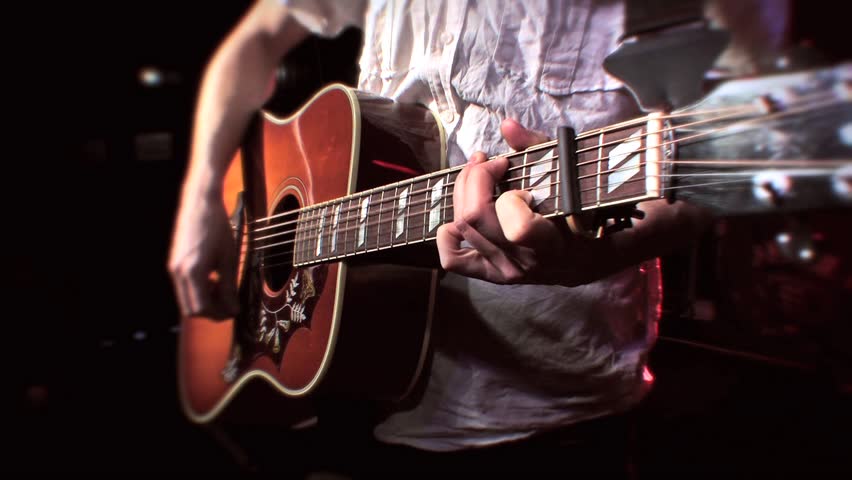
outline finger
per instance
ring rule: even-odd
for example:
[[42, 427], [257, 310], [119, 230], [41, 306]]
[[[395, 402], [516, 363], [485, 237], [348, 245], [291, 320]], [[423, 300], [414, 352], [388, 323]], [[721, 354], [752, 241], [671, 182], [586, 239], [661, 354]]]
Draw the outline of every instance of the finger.
[[529, 191], [513, 190], [501, 195], [496, 202], [495, 209], [503, 234], [510, 243], [536, 248], [541, 247], [552, 248], [554, 240], [560, 240], [561, 236], [554, 224], [543, 216], [531, 210], [532, 195]]
[[509, 165], [508, 159], [504, 157], [498, 157], [491, 161], [470, 166], [468, 175], [463, 186], [463, 201], [460, 207], [461, 213], [461, 221], [479, 231], [493, 242], [498, 243], [505, 242], [494, 207], [495, 197], [495, 186], [504, 175]]
[[[502, 252], [473, 229], [469, 229], [463, 234], [454, 224], [447, 224], [439, 228], [437, 239], [438, 248], [442, 266], [445, 270], [469, 277], [482, 279], [496, 283], [505, 283], [513, 281], [518, 277], [518, 268], [502, 254]], [[461, 240], [466, 240], [475, 248], [461, 248]]]
[[515, 249], [511, 248], [507, 250], [494, 243], [479, 231], [472, 228], [463, 228], [458, 231], [470, 245], [477, 255], [471, 256], [463, 269], [465, 275], [486, 280], [497, 283], [515, 283], [521, 280], [524, 272], [509, 254], [509, 250], [514, 251]]
[[205, 306], [208, 302], [205, 298], [207, 296], [204, 291], [205, 290], [199, 283], [188, 276], [183, 276], [177, 280], [179, 302], [183, 316], [193, 316], [200, 315], [200, 312], [204, 310]]
[[487, 159], [483, 152], [475, 152], [470, 158], [467, 165], [462, 169], [454, 181], [453, 192], [454, 221], [462, 221], [463, 207], [465, 200], [465, 186], [469, 176], [472, 166], [485, 162]]
[[523, 150], [534, 145], [548, 141], [547, 136], [527, 129], [514, 120], [510, 119], [504, 119], [501, 123], [500, 129], [504, 138], [510, 147], [516, 150]]
[[183, 317], [191, 316], [192, 308], [191, 302], [188, 293], [188, 286], [186, 280], [182, 277], [174, 277], [173, 281], [177, 302], [180, 312]]
[[531, 192], [520, 190], [514, 190], [503, 193], [495, 203], [495, 208], [496, 214], [504, 235], [509, 242], [515, 243], [519, 243], [523, 242], [528, 234], [529, 224], [534, 221], [535, 214], [529, 207], [532, 197]]
[[436, 239], [441, 265], [445, 270], [460, 273], [459, 270], [465, 262], [476, 256], [476, 251], [470, 248], [462, 248], [461, 244], [464, 239], [456, 226], [452, 223], [441, 225], [437, 232]]

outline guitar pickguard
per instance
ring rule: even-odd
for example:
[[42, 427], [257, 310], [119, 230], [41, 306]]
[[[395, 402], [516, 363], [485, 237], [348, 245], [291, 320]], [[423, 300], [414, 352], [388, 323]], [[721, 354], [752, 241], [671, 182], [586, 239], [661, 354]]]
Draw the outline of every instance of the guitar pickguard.
[[327, 278], [327, 264], [302, 268], [294, 268], [284, 288], [274, 292], [265, 287], [256, 308], [252, 308], [243, 320], [242, 334], [235, 336], [235, 344], [227, 365], [222, 374], [226, 382], [233, 382], [256, 358], [268, 356], [280, 371], [282, 364], [283, 352], [287, 343], [300, 328], [310, 328], [313, 311], [322, 292]]

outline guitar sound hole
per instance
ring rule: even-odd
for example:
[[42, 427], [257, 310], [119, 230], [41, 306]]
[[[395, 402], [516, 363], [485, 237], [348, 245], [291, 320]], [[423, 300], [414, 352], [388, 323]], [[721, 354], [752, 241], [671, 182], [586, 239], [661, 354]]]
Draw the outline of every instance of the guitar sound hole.
[[265, 226], [275, 227], [259, 233], [258, 237], [268, 237], [260, 242], [268, 247], [261, 250], [261, 260], [263, 267], [265, 282], [273, 291], [277, 291], [284, 287], [293, 269], [292, 265], [296, 223], [296, 215], [283, 215], [277, 218], [276, 215], [296, 210], [301, 207], [295, 196], [287, 195], [278, 203], [273, 211], [272, 217]]

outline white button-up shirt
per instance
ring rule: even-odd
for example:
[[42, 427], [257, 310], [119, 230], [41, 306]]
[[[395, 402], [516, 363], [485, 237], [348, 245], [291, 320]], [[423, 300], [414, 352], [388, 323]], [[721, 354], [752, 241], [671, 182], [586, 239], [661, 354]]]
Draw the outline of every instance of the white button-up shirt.
[[[655, 340], [660, 296], [659, 270], [655, 261], [597, 282], [575, 288], [528, 285], [499, 285], [449, 274], [444, 279], [438, 300], [433, 364], [423, 397], [414, 409], [394, 413], [374, 430], [380, 440], [440, 451], [486, 445], [527, 437], [537, 432], [620, 411], [637, 403], [650, 387], [651, 377], [645, 369], [646, 354]], [[360, 26], [364, 32], [359, 88], [401, 101], [425, 104], [437, 113], [447, 131], [450, 164], [459, 165], [478, 149], [492, 155], [509, 151], [498, 130], [502, 119], [508, 117], [554, 138], [558, 126], [569, 125], [579, 132], [619, 121], [638, 112], [632, 99], [601, 66], [604, 57], [614, 49], [622, 29], [623, 7], [620, 1], [492, 0], [403, 0], [347, 1], [289, 0], [294, 17], [315, 33], [332, 37], [349, 25]]]

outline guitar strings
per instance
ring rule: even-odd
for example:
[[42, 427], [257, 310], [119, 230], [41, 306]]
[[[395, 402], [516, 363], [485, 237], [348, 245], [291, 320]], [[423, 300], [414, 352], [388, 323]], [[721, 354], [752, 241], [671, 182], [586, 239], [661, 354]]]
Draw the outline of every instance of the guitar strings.
[[[379, 226], [382, 224], [381, 220], [371, 223], [368, 219], [363, 226], [359, 225], [350, 228], [346, 226], [342, 229], [333, 230], [326, 234], [316, 235], [310, 235], [300, 238], [268, 245], [253, 249], [258, 250], [295, 243], [296, 241], [303, 242], [309, 242], [318, 238], [328, 236], [330, 243], [333, 235], [339, 236], [342, 231], [345, 234], [353, 230], [362, 229], [366, 229], [372, 226]], [[665, 187], [661, 189], [662, 192], [679, 189], [736, 183], [752, 182], [751, 178], [741, 178], [741, 179], [717, 181], [688, 185]], [[662, 177], [718, 176], [739, 176], [750, 177], [756, 172], [724, 172], [715, 174], [714, 173], [700, 174], [670, 174], [658, 175]], [[833, 174], [833, 170], [808, 169], [804, 172], [811, 176], [829, 176]], [[297, 249], [271, 254], [265, 254], [266, 258], [274, 257], [312, 250], [312, 248]], [[543, 184], [523, 190], [530, 191], [538, 189], [549, 188], [557, 184], [559, 182], [552, 182], [549, 184]], [[357, 249], [350, 253], [346, 253], [332, 257], [346, 256], [363, 253], [371, 251], [366, 244], [364, 251]], [[443, 224], [444, 223], [445, 213], [453, 208], [452, 205], [440, 207], [440, 212]], [[551, 195], [541, 200], [547, 200], [556, 199], [559, 195]], [[610, 200], [615, 201], [622, 199], [632, 198], [630, 196], [611, 198]], [[644, 178], [625, 181], [625, 183], [644, 181]], [[435, 237], [424, 236], [422, 239], [416, 239], [420, 241], [428, 240]], [[394, 246], [393, 237], [389, 235], [391, 242], [387, 247]], [[592, 191], [596, 190], [596, 188], [582, 190], [582, 192]], [[378, 232], [377, 230], [376, 241], [378, 245], [379, 239]], [[407, 241], [400, 241], [400, 244], [412, 243]], [[420, 216], [428, 212], [418, 213], [414, 214]], [[346, 242], [345, 235], [342, 243]], [[243, 254], [247, 251], [243, 249]], [[328, 258], [323, 258], [323, 260], [328, 260]], [[851, 161], [848, 165], [852, 165]], [[348, 218], [347, 222], [352, 218]], [[423, 226], [425, 229], [425, 221]]]
[[[252, 270], [260, 268], [271, 268], [279, 266], [294, 266], [295, 262], [289, 261], [270, 264], [263, 262], [264, 259], [285, 256], [290, 256], [312, 250], [312, 248], [307, 248], [297, 249], [271, 253], [264, 253], [261, 259], [261, 263], [254, 267], [248, 267], [247, 270]], [[753, 186], [750, 178], [744, 178], [740, 179], [727, 180], [679, 186], [665, 187], [660, 190], [663, 192], [698, 187], [703, 187], [717, 185], [726, 185], [749, 182], [749, 186]], [[299, 262], [298, 265], [307, 265], [311, 264], [322, 263], [340, 258], [352, 256], [375, 251], [379, 249], [377, 236], [377, 247], [371, 249], [366, 243], [363, 250], [359, 248], [351, 252], [344, 252], [337, 255], [323, 256], [318, 260], [307, 262]], [[431, 236], [425, 236], [412, 242], [406, 241], [401, 241], [396, 246], [392, 243], [386, 247], [399, 246], [406, 244], [411, 244], [433, 240], [435, 235]], [[452, 206], [441, 207], [442, 216], [447, 211], [453, 208]], [[292, 241], [278, 243], [270, 246], [281, 246], [295, 242]], [[553, 199], [557, 198], [557, 195], [552, 195], [545, 198], [545, 200]], [[640, 181], [644, 181], [644, 179], [628, 180], [628, 182]], [[827, 176], [834, 172], [823, 173]], [[544, 187], [535, 187], [529, 190], [539, 188], [546, 188]], [[246, 254], [246, 249], [241, 252]], [[319, 237], [313, 237], [309, 239], [314, 239]]]
[[[409, 202], [406, 207], [406, 214], [393, 216], [391, 220], [382, 220], [382, 215], [399, 211], [393, 205], [394, 199], [388, 199], [388, 208], [385, 207], [385, 200], [380, 201], [377, 209], [371, 211], [362, 225], [359, 216], [338, 215], [338, 226], [341, 219], [347, 226], [354, 219], [355, 225], [335, 230], [344, 233], [362, 228], [367, 228], [385, 223], [390, 224], [401, 219], [407, 220], [411, 218], [424, 216], [429, 212], [425, 209], [411, 213], [411, 209], [427, 205], [434, 205], [450, 197], [453, 192], [446, 191], [437, 200], [427, 196], [422, 199]], [[743, 164], [768, 167], [780, 166], [785, 168], [779, 171], [795, 173], [799, 175], [808, 174], [831, 175], [838, 169], [814, 168], [832, 166], [852, 166], [852, 161], [846, 160], [773, 161], [756, 159], [758, 160], [744, 160]], [[669, 178], [739, 176], [751, 177], [767, 170], [749, 170], [734, 172], [703, 172], [683, 173], [645, 174], [640, 178], [625, 181], [621, 184], [644, 182], [646, 178]], [[319, 229], [319, 223], [298, 228], [251, 239], [256, 244], [273, 237], [302, 232], [311, 232]], [[732, 161], [693, 160], [682, 162], [694, 165], [744, 166]], [[516, 190], [531, 191], [546, 188], [550, 188], [560, 183], [556, 181]], [[602, 189], [603, 185], [579, 190], [581, 194]], [[320, 234], [314, 235], [308, 233], [299, 240], [312, 240], [319, 238]], [[634, 197], [634, 195], [619, 197], [609, 197], [607, 201], [617, 201]], [[510, 180], [515, 182], [529, 179], [533, 176], [527, 175], [514, 178]], [[556, 168], [539, 173], [539, 178], [558, 171]], [[279, 243], [256, 247], [260, 249], [281, 245]], [[443, 187], [447, 190], [454, 185], [453, 181]], [[630, 168], [638, 168], [646, 161]], [[581, 179], [597, 175], [581, 176]], [[371, 222], [371, 218], [377, 218], [376, 222]], [[305, 223], [315, 221], [309, 218]], [[510, 183], [510, 181], [501, 182], [501, 184]], [[327, 214], [323, 218], [330, 218]], [[683, 188], [688, 186], [675, 187]]]
[[[698, 111], [687, 111], [658, 117], [659, 121], [678, 117], [705, 115], [718, 112], [735, 112], [664, 129], [628, 138], [637, 139], [666, 132], [702, 124], [715, 122], [755, 108], [754, 101], [750, 104]], [[644, 124], [649, 120], [646, 116], [599, 129], [586, 132], [578, 136], [577, 140], [594, 137], [610, 131], [622, 130], [630, 126]], [[285, 216], [296, 215], [305, 210], [318, 209], [320, 205], [312, 205], [307, 207], [256, 219], [249, 223], [257, 223]], [[529, 147], [524, 151], [492, 157], [490, 160], [499, 156], [516, 157], [557, 145], [557, 141], [551, 141]], [[436, 178], [463, 169], [462, 165], [440, 172], [436, 172], [404, 181], [407, 184], [417, 183], [418, 178]], [[813, 105], [814, 98], [823, 97], [832, 93], [820, 93], [811, 95], [791, 104], [811, 103], [806, 110], [814, 108], [820, 105]], [[748, 122], [754, 120], [770, 120], [780, 117], [778, 114], [800, 113], [799, 111], [788, 110], [750, 119], [741, 122]], [[715, 133], [722, 129], [717, 129], [662, 144], [652, 148], [656, 148]], [[622, 143], [624, 139], [610, 142], [579, 150], [578, 153]], [[610, 157], [606, 156], [576, 164], [579, 166], [597, 163]], [[354, 195], [363, 197], [376, 191], [388, 190], [387, 186], [360, 193]], [[723, 129], [738, 125], [735, 123], [721, 128]], [[530, 165], [522, 165], [514, 168], [524, 168]], [[275, 226], [268, 226], [264, 229], [275, 228]], [[647, 148], [634, 152], [646, 151]], [[336, 200], [332, 203], [341, 202]]]
[[[438, 199], [426, 197], [421, 200], [413, 201], [408, 204], [406, 214], [393, 216], [391, 221], [381, 219], [382, 215], [397, 211], [393, 206], [393, 199], [387, 199], [390, 208], [384, 208], [385, 200], [380, 201], [378, 210], [371, 211], [362, 225], [359, 216], [341, 215], [338, 220], [338, 225], [341, 219], [347, 226], [354, 218], [355, 222], [354, 226], [335, 229], [345, 234], [351, 231], [386, 224], [392, 225], [397, 220], [424, 216], [430, 212], [425, 209], [411, 213], [411, 208], [429, 204], [436, 204], [450, 197], [452, 192], [443, 193]], [[800, 174], [815, 174], [828, 176], [835, 173], [836, 169], [816, 169], [815, 166], [852, 166], [852, 161], [844, 160], [775, 161], [759, 160], [743, 160], [744, 163], [769, 167], [778, 166], [788, 167], [782, 171]], [[762, 172], [747, 170], [736, 172], [719, 172], [647, 174], [640, 178], [625, 181], [621, 184], [644, 182], [646, 178], [671, 178], [725, 176], [741, 176], [750, 177]], [[258, 243], [273, 237], [302, 232], [308, 233], [298, 239], [300, 241], [310, 241], [318, 238], [322, 235], [309, 233], [319, 229], [319, 223], [251, 239], [252, 242]], [[690, 160], [682, 162], [694, 165], [708, 165], [739, 166], [735, 161]], [[532, 187], [512, 190], [530, 191], [552, 187], [559, 184], [558, 180], [550, 183], [543, 183]], [[295, 242], [294, 240], [254, 247], [258, 250]], [[617, 201], [632, 198], [636, 195], [609, 197], [606, 201]], [[520, 181], [531, 178], [530, 174], [514, 178], [501, 184]], [[603, 185], [579, 190], [581, 194], [602, 189]], [[541, 177], [556, 172], [557, 168], [540, 173]], [[660, 190], [685, 188], [690, 186], [680, 186], [678, 187], [664, 187]], [[453, 181], [443, 187], [447, 190], [454, 185]], [[376, 222], [371, 222], [371, 218], [377, 218]], [[637, 169], [643, 162], [632, 168]], [[442, 211], [449, 207], [441, 206]], [[676, 162], [658, 162], [662, 163], [678, 163]], [[707, 185], [701, 184], [694, 187]], [[800, 168], [788, 168], [794, 166]]]
[[[703, 132], [672, 141], [667, 142], [652, 148], [659, 148], [668, 144], [683, 143], [695, 143], [687, 141], [711, 134], [747, 124], [751, 124], [757, 121], [769, 121], [784, 117], [794, 113], [800, 113], [802, 109], [797, 110], [790, 110], [767, 115], [761, 117], [751, 118], [705, 132]], [[300, 219], [298, 218], [289, 222], [284, 222], [280, 224], [263, 227], [257, 230], [265, 230], [273, 228], [279, 228], [285, 224], [299, 223]], [[514, 167], [510, 167], [509, 170], [514, 170], [528, 167], [535, 163], [540, 163], [543, 161], [553, 161], [556, 157], [551, 157], [544, 160], [540, 160], [527, 165], [522, 165]], [[512, 178], [504, 180], [500, 184], [504, 184], [522, 180], [531, 177], [527, 176]], [[527, 153], [533, 150], [539, 150], [544, 147], [540, 145], [530, 148], [523, 152], [518, 152], [511, 155], [516, 156]], [[279, 217], [285, 215], [292, 215], [302, 213], [301, 210], [308, 210], [303, 208], [298, 210], [276, 215], [275, 217]], [[606, 171], [598, 172], [593, 175], [588, 175], [580, 178], [587, 178], [590, 176], [596, 176], [605, 173], [610, 173], [615, 170], [608, 170]], [[584, 162], [584, 164], [599, 162], [610, 157], [606, 156], [589, 162]], [[722, 162], [706, 161], [700, 161], [705, 165], [716, 164], [718, 165]], [[353, 210], [357, 210], [360, 208], [352, 208], [345, 211], [347, 221], [350, 219], [348, 213]], [[666, 160], [658, 163], [679, 163], [679, 160]], [[428, 188], [427, 189], [409, 193], [413, 195], [432, 190]], [[450, 172], [445, 171], [433, 176], [438, 176], [449, 175]], [[271, 236], [287, 234], [292, 232], [282, 232], [262, 238], [267, 238]], [[818, 107], [821, 105], [813, 105], [803, 110], [805, 111]], [[313, 205], [308, 209], [319, 210], [319, 206]], [[380, 202], [380, 209], [379, 214], [382, 213], [381, 207], [384, 203], [384, 198]], [[544, 175], [552, 172], [552, 170], [547, 172], [537, 173], [537, 175]], [[633, 153], [650, 149], [644, 148], [635, 150]], [[702, 123], [710, 121], [717, 121], [718, 119], [703, 120]], [[432, 199], [426, 198], [421, 203], [426, 203]], [[454, 169], [449, 170], [459, 170], [463, 167], [457, 167]], [[726, 161], [725, 164], [731, 164], [731, 161]], [[684, 128], [683, 125], [674, 128]], [[839, 102], [827, 102], [830, 104]], [[689, 113], [689, 115], [695, 115], [695, 113]], [[696, 162], [694, 161], [682, 161], [685, 162]], [[385, 189], [380, 191], [387, 191], [386, 187]], [[361, 196], [366, 196], [363, 192]], [[693, 125], [695, 122], [687, 125]], [[451, 185], [449, 181], [447, 186]], [[396, 200], [396, 198], [392, 198], [391, 200]], [[416, 215], [420, 215], [418, 212]]]

